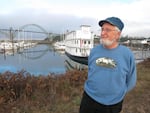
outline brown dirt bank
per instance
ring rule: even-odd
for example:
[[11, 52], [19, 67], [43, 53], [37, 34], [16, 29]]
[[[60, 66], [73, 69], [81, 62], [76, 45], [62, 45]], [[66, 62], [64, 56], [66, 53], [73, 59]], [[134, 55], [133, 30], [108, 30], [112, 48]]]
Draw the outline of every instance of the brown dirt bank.
[[[24, 71], [21, 71], [17, 73], [12, 73], [8, 72], [2, 73], [0, 75], [0, 113], [78, 113], [78, 111], [82, 94], [83, 90], [84, 81], [86, 80], [87, 74], [87, 70], [77, 71], [79, 70], [72, 70], [74, 71], [69, 71], [59, 76], [52, 75], [44, 76], [32, 76]], [[138, 64], [137, 65], [137, 83], [136, 87], [132, 91], [127, 94], [125, 99], [122, 113], [150, 113], [150, 109], [149, 105], [150, 101], [150, 58]]]

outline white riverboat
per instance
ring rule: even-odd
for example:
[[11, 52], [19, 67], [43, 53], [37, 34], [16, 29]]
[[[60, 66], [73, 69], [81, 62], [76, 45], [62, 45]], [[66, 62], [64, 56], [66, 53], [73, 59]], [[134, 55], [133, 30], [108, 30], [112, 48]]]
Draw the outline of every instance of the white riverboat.
[[72, 32], [67, 32], [65, 35], [65, 52], [68, 57], [73, 60], [80, 63], [85, 64], [87, 65], [88, 63], [88, 57], [90, 53], [90, 50], [93, 48], [94, 44], [94, 33], [91, 32], [91, 27], [88, 25], [81, 25], [79, 30], [71, 31]]

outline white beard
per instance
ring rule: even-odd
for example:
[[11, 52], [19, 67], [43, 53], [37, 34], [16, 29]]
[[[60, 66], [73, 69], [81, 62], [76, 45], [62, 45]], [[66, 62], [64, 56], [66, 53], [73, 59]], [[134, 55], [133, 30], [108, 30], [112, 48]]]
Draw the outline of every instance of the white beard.
[[114, 40], [102, 39], [100, 39], [100, 43], [105, 46], [110, 46], [116, 41]]

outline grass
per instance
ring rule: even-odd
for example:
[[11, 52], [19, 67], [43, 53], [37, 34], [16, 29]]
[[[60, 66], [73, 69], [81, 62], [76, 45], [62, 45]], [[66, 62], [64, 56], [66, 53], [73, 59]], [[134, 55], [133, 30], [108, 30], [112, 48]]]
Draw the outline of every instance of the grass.
[[[83, 70], [81, 71], [77, 70], [69, 71], [64, 74], [57, 76], [59, 75], [56, 76], [52, 74], [47, 76], [34, 76], [22, 70], [21, 72], [15, 73], [8, 72], [2, 73], [0, 75], [0, 113], [78, 113], [78, 111], [83, 90], [83, 86], [87, 76], [87, 70]], [[122, 113], [150, 113], [150, 106], [149, 108], [150, 98], [150, 59], [147, 59], [147, 60], [137, 65], [137, 76], [138, 78], [136, 87], [132, 91], [127, 94], [124, 101]]]
[[150, 101], [150, 59], [148, 59], [143, 62], [139, 63], [137, 66], [137, 82], [136, 86], [132, 91], [128, 93], [125, 99], [124, 105], [123, 108], [123, 112], [121, 113], [150, 113], [150, 109], [149, 105]]

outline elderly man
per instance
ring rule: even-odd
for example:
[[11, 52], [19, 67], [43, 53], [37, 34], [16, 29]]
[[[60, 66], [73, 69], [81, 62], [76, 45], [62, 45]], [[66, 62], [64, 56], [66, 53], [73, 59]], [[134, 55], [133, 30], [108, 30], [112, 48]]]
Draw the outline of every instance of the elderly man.
[[136, 67], [135, 63], [134, 56], [130, 49], [122, 45], [119, 45], [119, 39], [122, 31], [124, 27], [124, 23], [117, 17], [110, 17], [103, 20], [99, 21], [99, 25], [101, 28], [101, 36], [100, 40], [101, 44], [98, 45], [91, 50], [88, 60], [88, 76], [84, 86], [84, 91], [80, 107], [80, 113], [120, 113], [122, 109], [122, 106], [123, 100], [127, 92], [131, 90], [135, 86], [136, 82]]

